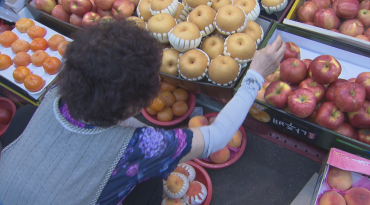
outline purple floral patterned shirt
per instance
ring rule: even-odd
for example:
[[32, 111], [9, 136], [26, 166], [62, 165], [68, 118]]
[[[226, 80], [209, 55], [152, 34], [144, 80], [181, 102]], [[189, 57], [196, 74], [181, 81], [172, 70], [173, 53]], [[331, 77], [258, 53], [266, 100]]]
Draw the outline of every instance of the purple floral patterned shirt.
[[153, 177], [161, 177], [166, 179], [169, 175], [177, 166], [181, 158], [190, 152], [193, 135], [192, 131], [185, 129], [178, 129], [168, 130], [158, 129], [151, 127], [143, 127], [136, 129], [123, 155], [117, 165], [98, 200], [98, 205], [113, 204], [118, 204], [124, 200], [124, 199], [138, 183], [140, 183]]

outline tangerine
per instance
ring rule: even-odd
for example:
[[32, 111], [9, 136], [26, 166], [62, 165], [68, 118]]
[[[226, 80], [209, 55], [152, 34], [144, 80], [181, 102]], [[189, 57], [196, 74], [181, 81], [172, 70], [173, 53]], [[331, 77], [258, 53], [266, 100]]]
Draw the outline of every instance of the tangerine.
[[30, 64], [31, 60], [31, 58], [29, 54], [25, 52], [18, 52], [14, 58], [13, 57], [13, 62], [16, 67], [21, 66], [28, 66]]
[[148, 107], [146, 108], [145, 108], [148, 113], [152, 115], [155, 115], [159, 112], [155, 111], [149, 107]]
[[164, 108], [165, 105], [165, 101], [161, 95], [157, 95], [157, 97], [153, 99], [151, 106], [150, 104], [150, 108], [154, 110], [155, 111], [159, 112], [160, 111]]
[[182, 88], [178, 88], [174, 91], [173, 92], [173, 93], [176, 99], [176, 101], [185, 101], [187, 100], [189, 96], [188, 91]]
[[27, 52], [30, 48], [30, 46], [28, 42], [24, 40], [20, 39], [16, 40], [11, 44], [11, 49], [13, 52], [13, 53], [17, 54], [19, 52]]
[[173, 110], [169, 107], [165, 107], [164, 109], [158, 112], [157, 117], [159, 121], [166, 122], [171, 121], [173, 118]]
[[15, 24], [16, 29], [20, 32], [22, 33], [26, 33], [28, 28], [29, 28], [35, 25], [35, 23], [30, 19], [26, 18], [22, 18], [18, 20]]
[[67, 47], [70, 42], [68, 41], [64, 41], [59, 44], [57, 49], [59, 54], [62, 56], [64, 56], [65, 51]]
[[42, 89], [45, 83], [43, 79], [39, 76], [34, 74], [31, 74], [27, 76], [24, 81], [24, 85], [26, 88], [28, 90], [32, 92], [36, 92]]
[[168, 107], [172, 106], [175, 102], [176, 101], [175, 97], [171, 92], [167, 91], [164, 91], [159, 94], [164, 98], [165, 102], [165, 106]]
[[42, 38], [46, 35], [46, 31], [47, 32], [45, 28], [39, 26], [33, 25], [35, 26], [32, 26], [27, 29], [27, 33], [30, 38], [33, 39], [38, 38]]
[[187, 103], [183, 101], [179, 101], [175, 102], [172, 106], [173, 112], [175, 116], [183, 116], [188, 110], [189, 109]]
[[36, 52], [32, 54], [31, 59], [31, 63], [37, 67], [38, 67], [42, 66], [44, 61], [49, 57], [49, 54], [42, 50], [40, 50], [36, 51]]
[[30, 49], [34, 52], [38, 50], [46, 50], [48, 46], [47, 41], [43, 38], [37, 38], [33, 39], [30, 45]]
[[51, 36], [47, 42], [50, 49], [54, 51], [57, 51], [58, 47], [61, 42], [66, 41], [66, 39], [62, 36], [58, 34], [53, 35], [52, 38]]
[[13, 76], [14, 80], [18, 83], [23, 83], [26, 77], [31, 74], [31, 72], [27, 67], [23, 66], [20, 66], [16, 68], [13, 72]]
[[176, 90], [177, 86], [174, 84], [164, 81], [162, 81], [161, 84], [161, 89], [164, 91], [168, 91], [172, 92]]
[[4, 54], [0, 54], [0, 70], [4, 70], [8, 68], [12, 65], [12, 61], [10, 57], [9, 56]]
[[61, 62], [58, 58], [54, 57], [47, 57], [43, 63], [43, 67], [44, 71], [50, 75], [56, 74], [56, 73], [60, 71], [61, 67]]
[[14, 41], [18, 39], [18, 36], [14, 33], [11, 31], [4, 31], [4, 32], [0, 34], [0, 44], [4, 47], [9, 48], [7, 47], [11, 47], [11, 45]]

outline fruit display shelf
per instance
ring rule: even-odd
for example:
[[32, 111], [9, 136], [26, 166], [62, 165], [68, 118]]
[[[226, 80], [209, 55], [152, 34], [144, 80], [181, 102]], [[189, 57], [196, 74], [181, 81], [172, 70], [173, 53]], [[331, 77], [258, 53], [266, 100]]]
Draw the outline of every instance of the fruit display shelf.
[[[34, 100], [38, 100], [51, 85], [58, 73], [53, 75], [49, 75], [44, 71], [43, 67], [36, 67], [31, 63], [26, 67], [30, 69], [32, 73], [37, 75], [41, 77], [45, 82], [44, 87], [39, 91], [35, 92], [31, 92], [26, 89], [23, 83], [16, 83], [13, 77], [13, 72], [16, 68], [14, 64], [8, 68], [0, 71], [0, 74], [3, 79], [0, 82], [8, 81], [17, 87], [24, 91]], [[42, 27], [46, 29], [46, 34], [44, 37], [45, 40], [47, 40], [54, 35], [59, 33], [38, 22], [34, 20], [36, 26]], [[12, 31], [21, 39], [31, 43], [32, 39], [26, 34], [28, 33], [23, 33], [19, 32], [15, 27]], [[0, 45], [0, 53], [8, 55], [12, 60], [16, 54], [12, 52], [11, 48], [5, 48]], [[62, 61], [62, 56], [57, 52], [59, 51], [54, 51], [48, 48], [44, 51], [50, 55], [48, 56], [53, 56]], [[34, 52], [30, 50], [27, 53], [31, 56]], [[71, 41], [71, 39], [65, 36], [64, 37], [67, 41]], [[14, 90], [19, 90], [17, 89], [13, 87]]]
[[[345, 136], [308, 121], [295, 116], [261, 101], [256, 100], [254, 104], [257, 110], [255, 113], [251, 112], [247, 115], [268, 125], [289, 135], [304, 141], [315, 145], [329, 151], [332, 146], [348, 152], [354, 153], [370, 159], [370, 145], [364, 143]], [[347, 79], [356, 77], [361, 72], [369, 71], [370, 68], [367, 62], [370, 62], [370, 52], [341, 42], [335, 42], [329, 39], [291, 27], [279, 23], [275, 23], [262, 43], [261, 47], [265, 46], [273, 41], [277, 35], [281, 35], [284, 41], [290, 41], [296, 43], [301, 49], [301, 59], [311, 58], [312, 59], [323, 54], [329, 54], [336, 58], [341, 63], [343, 70], [339, 78]]]
[[370, 42], [365, 41], [357, 38], [340, 33], [315, 26], [302, 23], [296, 20], [296, 14], [299, 6], [304, 5], [302, 4], [306, 1], [304, 0], [295, 0], [295, 1], [289, 12], [286, 17], [282, 22], [287, 25], [294, 27], [323, 36], [332, 39], [336, 41], [342, 42], [358, 47], [368, 50], [370, 50]]

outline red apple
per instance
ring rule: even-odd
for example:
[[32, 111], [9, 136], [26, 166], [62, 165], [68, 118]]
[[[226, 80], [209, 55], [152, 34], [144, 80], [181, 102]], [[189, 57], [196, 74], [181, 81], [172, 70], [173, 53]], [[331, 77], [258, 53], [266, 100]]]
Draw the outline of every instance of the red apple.
[[343, 124], [344, 120], [344, 113], [341, 111], [339, 109], [333, 102], [324, 102], [316, 112], [315, 118], [315, 122], [319, 125], [326, 128], [331, 129], [336, 129], [341, 125]]
[[369, 144], [370, 146], [370, 130], [368, 129], [359, 129], [357, 132], [358, 136], [358, 140], [366, 144]]
[[90, 0], [71, 0], [70, 5], [70, 9], [72, 13], [78, 15], [78, 16], [82, 16], [86, 13], [91, 11], [92, 9], [92, 4]]
[[338, 107], [342, 112], [353, 112], [359, 110], [363, 105], [365, 100], [366, 94], [365, 88], [360, 85], [360, 84], [352, 82], [348, 82], [339, 85], [335, 88], [333, 101]]
[[356, 78], [351, 78], [347, 80], [350, 82], [355, 82]]
[[265, 81], [273, 82], [277, 81], [281, 81], [282, 79], [280, 73], [280, 69], [276, 70], [273, 74], [271, 74], [265, 78]]
[[279, 109], [283, 109], [287, 104], [289, 94], [292, 92], [292, 89], [289, 84], [286, 83], [282, 81], [274, 81], [276, 82], [271, 82], [265, 91], [264, 97], [267, 103]]
[[363, 106], [358, 110], [354, 112], [348, 112], [347, 115], [350, 123], [353, 127], [360, 128], [369, 128], [370, 126], [370, 103], [369, 101], [365, 101]]
[[286, 49], [284, 53], [284, 55], [281, 61], [282, 62], [287, 59], [290, 58], [296, 58], [300, 59], [300, 49], [295, 43], [291, 42], [286, 42]]
[[58, 5], [55, 6], [51, 13], [51, 15], [60, 20], [65, 22], [69, 23], [69, 18], [70, 18], [69, 14], [65, 11], [64, 10], [62, 6], [58, 4]]
[[365, 41], [370, 41], [369, 38], [364, 35], [359, 35], [354, 37]]
[[317, 7], [313, 1], [305, 1], [297, 10], [296, 14], [297, 18], [297, 20], [304, 23], [307, 22], [313, 22], [314, 20], [314, 15], [317, 9]]
[[294, 91], [289, 95], [288, 100], [288, 106], [291, 113], [292, 114], [297, 117], [301, 118], [305, 118], [309, 116], [314, 112], [316, 104], [316, 98], [314, 94], [309, 89], [301, 88], [303, 89], [298, 89]]
[[308, 68], [309, 66], [312, 61], [312, 59], [305, 59], [303, 60], [302, 60], [308, 70]]
[[115, 0], [113, 4], [111, 12], [112, 12], [113, 16], [113, 17], [118, 18], [125, 18], [130, 16], [133, 14], [135, 9], [135, 5], [129, 0]]
[[358, 35], [360, 35], [364, 33], [364, 30], [365, 28], [361, 21], [360, 21], [357, 19], [350, 19], [345, 21], [344, 21], [339, 28], [339, 31], [343, 34], [348, 35], [354, 37]]
[[365, 28], [369, 27], [370, 25], [370, 10], [366, 9], [361, 9], [363, 10], [359, 10], [357, 14], [356, 18], [360, 20]]
[[112, 8], [113, 2], [116, 0], [94, 0], [95, 5], [96, 7], [106, 11], [111, 10]]
[[70, 4], [71, 0], [61, 0], [62, 2], [62, 4], [61, 4], [63, 8], [68, 14], [72, 14], [71, 10], [70, 9]]
[[370, 39], [370, 27], [364, 32], [363, 36], [364, 35], [368, 38]]
[[317, 57], [310, 63], [309, 68], [311, 71], [313, 80], [323, 85], [332, 83], [333, 82], [338, 79], [338, 78], [341, 73], [342, 69], [340, 64], [333, 56], [329, 55], [321, 55]]
[[307, 73], [307, 69], [305, 65], [302, 61], [297, 58], [289, 58], [285, 60], [280, 64], [280, 75], [283, 80], [283, 81], [287, 82], [291, 84], [298, 84], [306, 78]]
[[316, 111], [313, 112], [313, 113], [306, 118], [305, 119], [310, 122], [313, 123], [315, 123], [315, 120], [314, 120], [316, 113]]
[[316, 98], [316, 102], [320, 102], [323, 98], [325, 95], [325, 90], [326, 90], [324, 86], [323, 85], [316, 82], [311, 78], [308, 78], [304, 80], [299, 84], [299, 88], [305, 88], [311, 90], [314, 94]]
[[105, 16], [101, 18], [100, 23], [107, 23], [115, 21], [115, 19], [111, 16]]
[[338, 79], [332, 83], [327, 87], [325, 96], [325, 100], [329, 102], [333, 102], [334, 100], [334, 91], [337, 86], [344, 83], [348, 82], [350, 82], [344, 79]]
[[337, 29], [331, 29], [329, 30], [337, 33], [339, 33], [341, 32]]
[[136, 8], [137, 6], [140, 1], [141, 0], [130, 0], [135, 6]]
[[304, 24], [311, 25], [311, 26], [315, 26], [313, 22], [304, 22]]
[[108, 16], [113, 16], [111, 10], [107, 11], [103, 10], [99, 8], [98, 7], [97, 12], [101, 17]]
[[314, 15], [314, 25], [325, 29], [336, 29], [338, 28], [340, 24], [340, 20], [338, 16], [337, 16], [332, 8], [329, 8], [325, 9], [317, 9]]
[[310, 0], [318, 7], [316, 8], [321, 8], [325, 9], [330, 7], [331, 5], [331, 0]]
[[354, 139], [358, 140], [357, 132], [353, 127], [353, 126], [348, 123], [345, 122], [337, 128], [333, 130], [333, 131], [348, 137]]
[[79, 16], [75, 14], [72, 14], [70, 17], [70, 22], [71, 24], [76, 26], [78, 27], [82, 27], [82, 17]]
[[96, 8], [94, 0], [90, 0], [91, 4], [92, 2], [92, 7], [91, 11], [96, 13], [97, 11], [97, 6]]
[[364, 0], [366, 1], [362, 1], [359, 6], [359, 9], [370, 9], [370, 0]]
[[333, 9], [339, 17], [346, 19], [354, 18], [356, 16], [359, 9], [359, 2], [356, 0], [337, 0], [333, 3], [332, 7]]
[[98, 24], [101, 18], [97, 13], [93, 12], [88, 12], [83, 16], [82, 21], [82, 27], [84, 27], [84, 28]]
[[56, 4], [55, 0], [35, 0], [35, 5], [37, 9], [45, 12], [49, 14], [51, 14], [52, 11], [56, 5]]
[[357, 83], [363, 87], [365, 88], [366, 94], [366, 98], [364, 99], [369, 100], [370, 100], [370, 72], [363, 72], [361, 73], [357, 76], [357, 77], [355, 81]]
[[267, 103], [264, 96], [265, 94], [265, 90], [262, 89], [258, 91], [257, 94], [256, 99], [261, 101]]
[[261, 89], [263, 90], [267, 90], [266, 89], [271, 82], [265, 81], [267, 82], [264, 82]]

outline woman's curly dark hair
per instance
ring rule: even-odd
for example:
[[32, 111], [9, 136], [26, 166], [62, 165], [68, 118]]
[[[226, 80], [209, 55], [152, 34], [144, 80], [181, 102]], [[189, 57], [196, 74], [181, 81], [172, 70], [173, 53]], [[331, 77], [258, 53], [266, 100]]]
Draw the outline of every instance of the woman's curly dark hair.
[[74, 41], [69, 44], [66, 50], [64, 58], [64, 66], [58, 76], [59, 91], [61, 95], [61, 99], [65, 101], [72, 117], [78, 120], [83, 120], [93, 125], [106, 127], [111, 126], [138, 113], [143, 108], [149, 106], [152, 100], [157, 95], [160, 88], [159, 73], [162, 57], [162, 48], [160, 43], [147, 31], [136, 26], [135, 21], [129, 21], [121, 20], [102, 24], [91, 27], [78, 32], [74, 36]]

